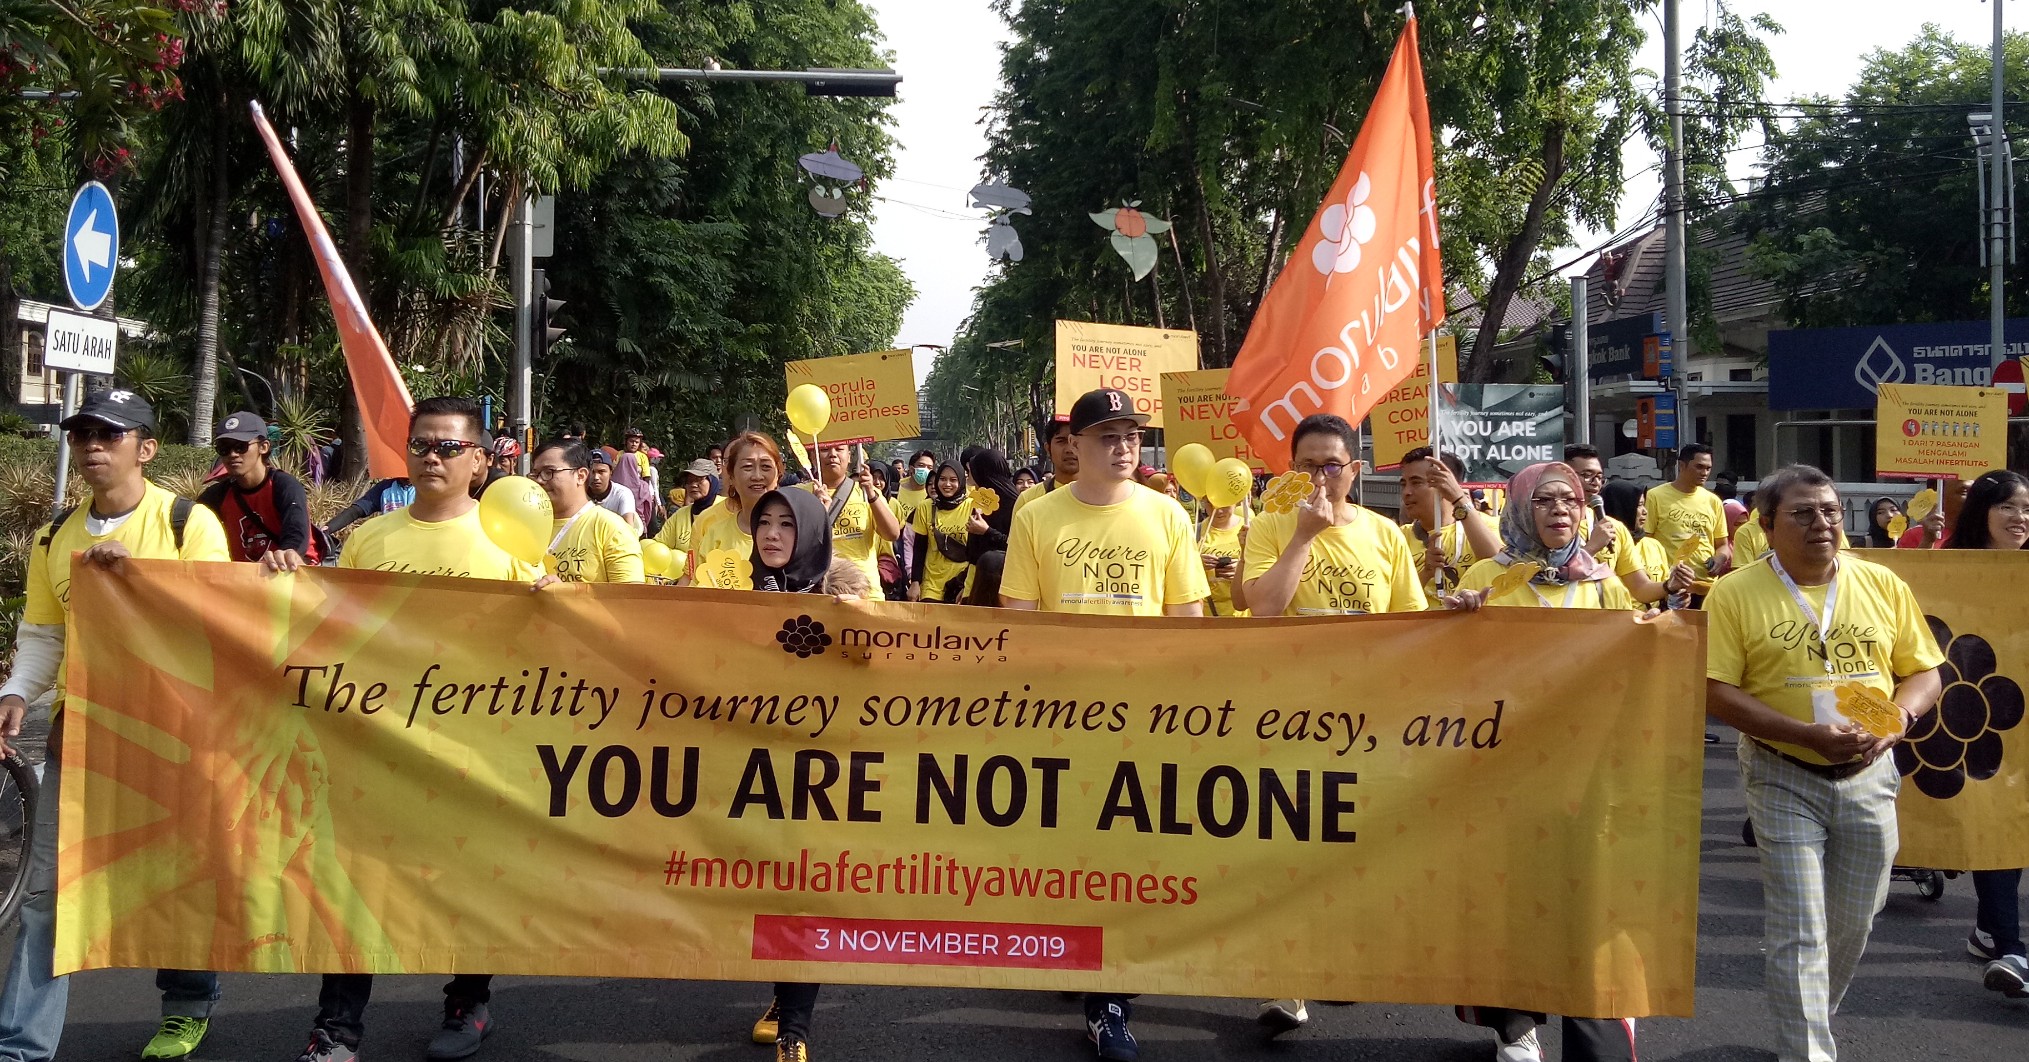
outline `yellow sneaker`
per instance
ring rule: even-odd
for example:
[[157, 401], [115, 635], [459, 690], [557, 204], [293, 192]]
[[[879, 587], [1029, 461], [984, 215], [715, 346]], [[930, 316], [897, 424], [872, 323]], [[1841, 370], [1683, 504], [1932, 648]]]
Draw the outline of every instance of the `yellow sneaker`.
[[153, 1038], [144, 1047], [140, 1056], [144, 1059], [180, 1059], [191, 1055], [203, 1040], [208, 1030], [208, 1020], [182, 1016], [165, 1016]]
[[779, 1033], [779, 1004], [777, 1000], [771, 999], [769, 1006], [762, 1016], [755, 1022], [750, 1035], [755, 1044], [777, 1044]]

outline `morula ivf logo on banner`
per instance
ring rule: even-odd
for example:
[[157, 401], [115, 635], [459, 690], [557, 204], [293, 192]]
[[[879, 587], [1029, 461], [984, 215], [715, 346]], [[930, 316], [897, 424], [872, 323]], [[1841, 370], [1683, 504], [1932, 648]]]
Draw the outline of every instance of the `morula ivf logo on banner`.
[[1911, 776], [1919, 791], [1934, 799], [1947, 800], [1963, 792], [1968, 778], [1981, 782], [1998, 775], [2006, 751], [2000, 734], [2020, 725], [2025, 713], [2024, 691], [2013, 679], [1997, 673], [1999, 659], [1991, 643], [1977, 634], [1955, 635], [1939, 618], [1926, 616], [1938, 644], [1946, 646], [1947, 661], [1939, 670], [1945, 685], [1937, 708], [1920, 718], [1906, 740], [1893, 749], [1897, 769], [1905, 776]]

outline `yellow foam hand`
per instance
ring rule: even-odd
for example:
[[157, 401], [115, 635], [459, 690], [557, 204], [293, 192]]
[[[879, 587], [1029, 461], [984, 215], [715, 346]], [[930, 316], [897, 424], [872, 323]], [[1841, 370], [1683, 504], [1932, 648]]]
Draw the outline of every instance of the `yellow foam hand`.
[[1898, 514], [1890, 520], [1887, 531], [1892, 539], [1898, 540], [1907, 532], [1910, 522], [1907, 516]]
[[750, 557], [741, 555], [731, 550], [722, 549], [709, 552], [699, 573], [709, 586], [722, 589], [748, 589], [752, 583], [752, 563]]
[[1906, 510], [1908, 521], [1920, 522], [1926, 518], [1937, 505], [1939, 500], [1937, 491], [1932, 488], [1925, 488], [1913, 496]]
[[1837, 711], [1877, 738], [1888, 737], [1900, 732], [1903, 726], [1903, 711], [1893, 701], [1876, 690], [1859, 683], [1844, 683], [1835, 688]]
[[983, 516], [990, 516], [996, 513], [1000, 507], [1001, 502], [998, 493], [987, 487], [974, 487], [967, 495], [968, 500], [971, 504], [974, 511]]
[[1685, 564], [1690, 563], [1694, 555], [1706, 541], [1706, 535], [1702, 532], [1694, 532], [1681, 546], [1673, 559], [1673, 564]]
[[1315, 485], [1308, 473], [1291, 471], [1276, 476], [1267, 485], [1262, 494], [1263, 513], [1292, 514], [1315, 491]]
[[1534, 561], [1523, 561], [1512, 565], [1494, 579], [1488, 591], [1488, 600], [1495, 599], [1524, 587], [1539, 573], [1543, 570], [1543, 565]]

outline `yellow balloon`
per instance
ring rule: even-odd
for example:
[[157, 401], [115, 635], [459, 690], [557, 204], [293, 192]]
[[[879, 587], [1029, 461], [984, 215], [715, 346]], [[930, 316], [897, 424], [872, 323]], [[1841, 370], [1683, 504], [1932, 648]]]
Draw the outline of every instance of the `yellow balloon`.
[[1199, 443], [1189, 443], [1180, 447], [1171, 455], [1170, 468], [1185, 491], [1194, 496], [1204, 496], [1208, 486], [1208, 482], [1216, 461], [1209, 448]]
[[802, 384], [790, 391], [786, 405], [786, 412], [793, 427], [802, 435], [814, 437], [820, 435], [831, 419], [831, 406], [828, 396], [823, 389], [813, 384]]
[[497, 480], [486, 488], [480, 499], [479, 515], [484, 533], [501, 549], [520, 560], [533, 565], [541, 565], [550, 540], [553, 526], [553, 512], [550, 499], [541, 487], [527, 477], [509, 476]]
[[659, 577], [667, 574], [673, 559], [673, 551], [665, 544], [653, 539], [642, 540], [641, 547], [644, 571], [646, 575]]
[[1251, 466], [1237, 458], [1227, 458], [1217, 462], [1213, 468], [1204, 495], [1215, 507], [1235, 506], [1250, 494], [1253, 478]]

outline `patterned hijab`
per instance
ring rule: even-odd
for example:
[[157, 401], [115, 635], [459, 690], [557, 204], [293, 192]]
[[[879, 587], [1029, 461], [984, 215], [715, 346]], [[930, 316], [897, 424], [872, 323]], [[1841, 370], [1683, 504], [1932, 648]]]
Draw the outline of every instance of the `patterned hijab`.
[[[1581, 500], [1585, 495], [1575, 470], [1561, 462], [1545, 462], [1526, 467], [1511, 479], [1499, 526], [1502, 548], [1496, 559], [1505, 566], [1530, 560], [1543, 565], [1531, 582], [1552, 586], [1606, 579], [1612, 573], [1583, 548], [1583, 536], [1577, 536], [1566, 546], [1553, 551], [1543, 543], [1538, 534], [1531, 503], [1535, 490], [1545, 479], [1558, 479], [1568, 484]], [[1582, 512], [1573, 516], [1582, 523]]]

